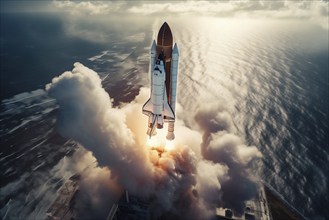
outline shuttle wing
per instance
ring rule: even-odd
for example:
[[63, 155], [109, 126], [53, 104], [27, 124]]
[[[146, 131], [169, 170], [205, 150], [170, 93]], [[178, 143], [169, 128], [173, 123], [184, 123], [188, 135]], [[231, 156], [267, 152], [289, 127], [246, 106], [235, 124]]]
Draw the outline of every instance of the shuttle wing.
[[168, 122], [170, 121], [171, 122], [175, 121], [175, 115], [173, 110], [168, 102], [166, 89], [164, 89], [165, 91], [164, 97], [164, 101], [163, 112], [165, 121]]
[[149, 99], [148, 100], [143, 106], [142, 110], [144, 114], [148, 115], [152, 113], [153, 111], [151, 100], [151, 98]]

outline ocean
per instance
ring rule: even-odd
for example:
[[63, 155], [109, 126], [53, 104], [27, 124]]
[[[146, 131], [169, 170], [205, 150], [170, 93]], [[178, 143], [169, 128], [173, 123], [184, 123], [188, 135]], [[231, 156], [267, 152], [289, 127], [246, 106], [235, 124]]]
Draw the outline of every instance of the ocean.
[[[274, 19], [262, 20], [204, 17], [179, 17], [167, 19], [180, 52], [177, 101], [188, 117], [182, 118], [187, 126], [194, 129], [196, 125], [192, 118], [198, 108], [211, 103], [219, 103], [229, 110], [237, 135], [244, 139], [247, 145], [256, 146], [264, 155], [254, 168], [257, 176], [280, 193], [285, 200], [310, 219], [329, 219], [329, 213], [326, 207], [329, 202], [328, 184], [329, 158], [328, 115], [329, 111], [328, 48], [328, 31], [310, 22]], [[74, 152], [82, 147], [71, 143], [56, 132], [56, 113], [58, 107], [54, 99], [50, 98], [44, 90], [46, 84], [50, 83], [53, 77], [72, 69], [74, 62], [79, 62], [97, 72], [102, 80], [102, 85], [114, 100], [114, 105], [133, 100], [142, 86], [148, 87], [149, 52], [150, 46], [164, 20], [158, 19], [134, 18], [83, 20], [66, 19], [62, 16], [39, 13], [33, 14], [1, 13], [0, 56], [0, 93], [1, 97], [0, 114], [0, 143], [1, 147], [0, 160], [1, 167], [0, 214], [3, 219], [14, 219], [18, 218], [41, 219], [56, 196], [56, 191], [73, 173], [63, 168]]]

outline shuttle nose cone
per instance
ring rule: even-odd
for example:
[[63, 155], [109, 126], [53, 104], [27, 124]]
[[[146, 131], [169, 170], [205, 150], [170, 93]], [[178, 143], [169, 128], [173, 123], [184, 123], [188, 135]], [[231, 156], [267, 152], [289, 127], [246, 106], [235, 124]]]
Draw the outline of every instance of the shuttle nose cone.
[[173, 43], [173, 39], [171, 30], [168, 24], [165, 22], [161, 27], [158, 34], [157, 40], [157, 44], [160, 46], [171, 46], [172, 48]]

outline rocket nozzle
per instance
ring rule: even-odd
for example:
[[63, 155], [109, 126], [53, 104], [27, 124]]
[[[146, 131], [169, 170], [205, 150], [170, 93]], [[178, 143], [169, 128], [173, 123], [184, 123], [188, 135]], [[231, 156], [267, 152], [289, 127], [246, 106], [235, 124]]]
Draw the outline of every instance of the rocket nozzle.
[[173, 132], [168, 132], [166, 138], [167, 140], [171, 140], [170, 141], [175, 139], [175, 136]]

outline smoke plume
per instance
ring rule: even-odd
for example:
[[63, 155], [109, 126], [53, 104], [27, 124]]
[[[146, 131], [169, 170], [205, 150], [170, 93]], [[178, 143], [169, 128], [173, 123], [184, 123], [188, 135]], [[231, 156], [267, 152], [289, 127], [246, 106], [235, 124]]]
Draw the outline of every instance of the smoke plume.
[[203, 158], [217, 164], [224, 164], [227, 168], [226, 178], [221, 181], [222, 193], [221, 204], [225, 207], [233, 208], [237, 214], [242, 214], [244, 210], [244, 201], [251, 199], [257, 194], [257, 186], [254, 177], [251, 176], [248, 171], [253, 161], [262, 156], [255, 146], [245, 146], [239, 137], [232, 133], [232, 122], [229, 114], [224, 107], [215, 104], [204, 107], [196, 114], [195, 119], [203, 131], [203, 141], [201, 145], [201, 150]]
[[[157, 149], [146, 146], [147, 137], [145, 133], [147, 126], [147, 118], [141, 112], [142, 106], [149, 96], [149, 88], [141, 88], [138, 96], [130, 103], [124, 103], [118, 107], [114, 107], [110, 96], [102, 87], [100, 78], [97, 73], [79, 63], [75, 63], [72, 71], [65, 72], [45, 87], [49, 95], [57, 100], [59, 107], [57, 122], [57, 127], [60, 134], [77, 141], [85, 148], [89, 158], [95, 158], [95, 164], [89, 173], [84, 177], [83, 186], [84, 196], [88, 197], [93, 207], [102, 206], [104, 201], [107, 205], [111, 196], [114, 201], [122, 189], [127, 189], [130, 193], [152, 201], [152, 208], [156, 215], [161, 215], [168, 219], [174, 219], [178, 216], [182, 219], [206, 219], [215, 215], [215, 208], [220, 206], [230, 208], [241, 214], [243, 210], [245, 201], [254, 197], [257, 192], [257, 185], [250, 173], [250, 167], [253, 161], [261, 157], [260, 153], [257, 148], [244, 145], [242, 140], [231, 132], [232, 123], [230, 115], [223, 106], [212, 105], [198, 111], [194, 118], [200, 128], [199, 132], [184, 125], [183, 121], [177, 120], [175, 129], [176, 137], [174, 148], [160, 153]], [[86, 156], [73, 156], [83, 164]], [[176, 108], [180, 111], [180, 105]]]

